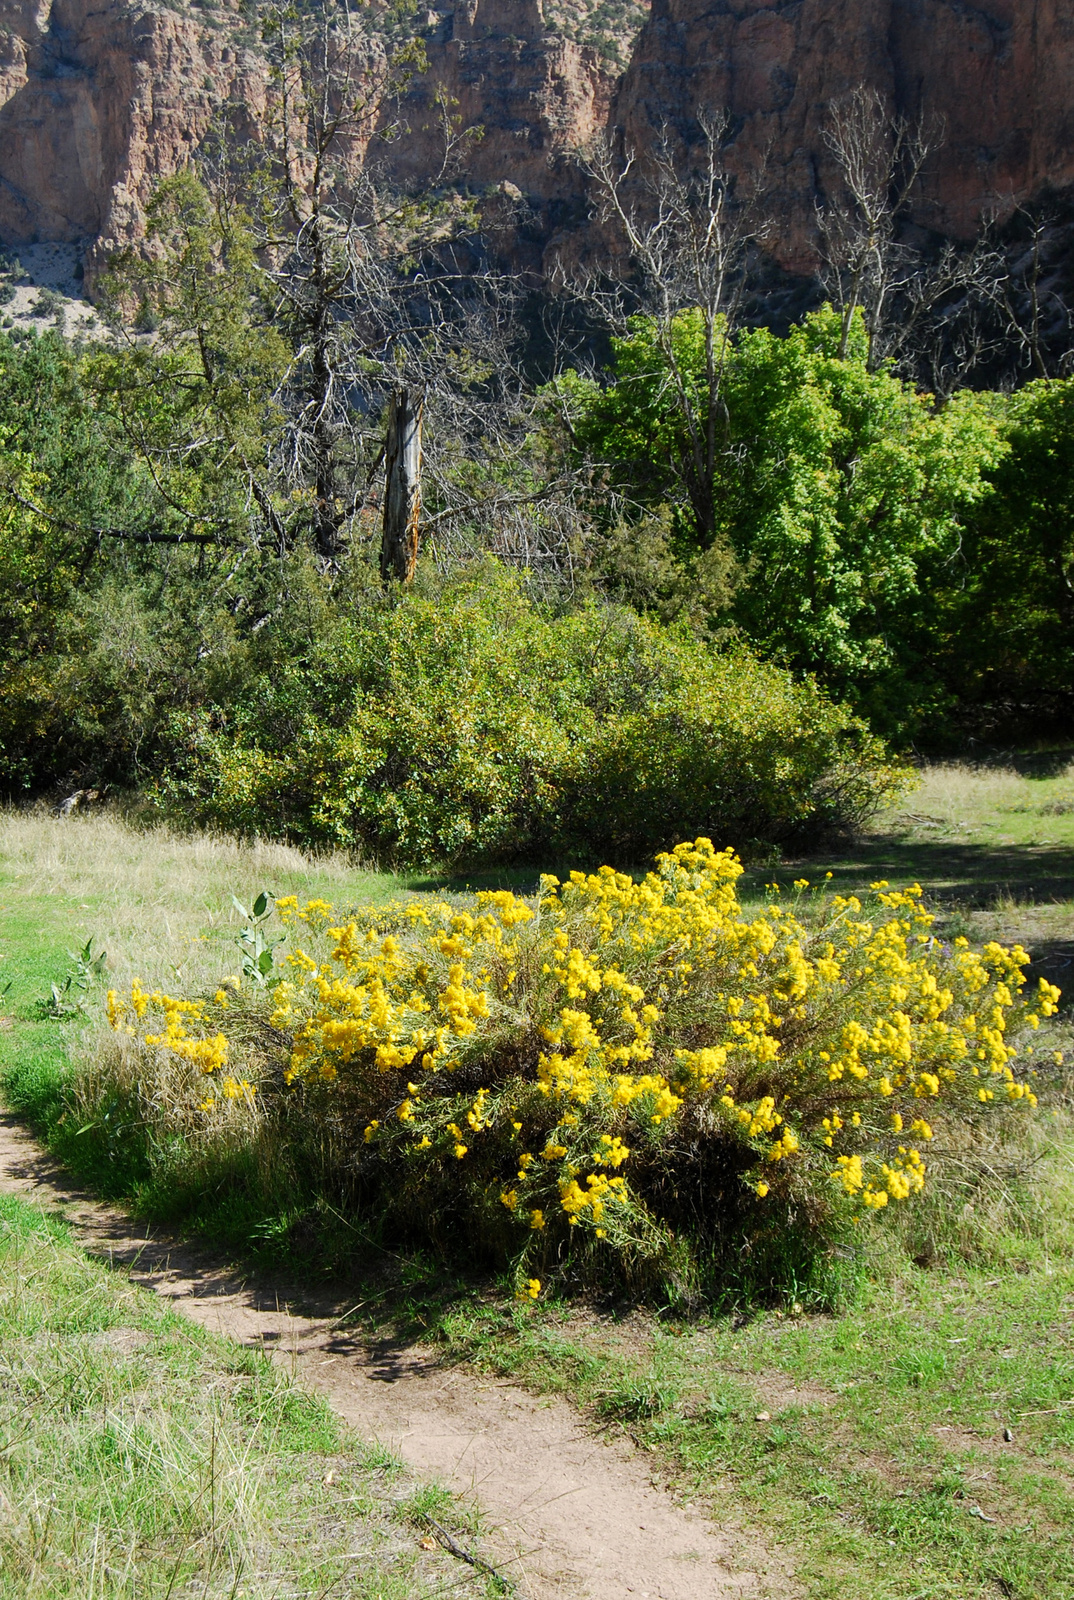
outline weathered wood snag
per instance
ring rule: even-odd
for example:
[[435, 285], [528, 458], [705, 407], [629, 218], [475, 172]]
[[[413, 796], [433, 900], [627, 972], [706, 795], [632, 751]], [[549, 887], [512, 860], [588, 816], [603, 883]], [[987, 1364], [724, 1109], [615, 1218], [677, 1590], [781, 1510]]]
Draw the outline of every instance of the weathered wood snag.
[[408, 583], [413, 577], [417, 562], [421, 505], [421, 485], [423, 402], [420, 396], [415, 397], [409, 390], [400, 389], [393, 392], [390, 405], [386, 453], [386, 486], [380, 567], [383, 581]]

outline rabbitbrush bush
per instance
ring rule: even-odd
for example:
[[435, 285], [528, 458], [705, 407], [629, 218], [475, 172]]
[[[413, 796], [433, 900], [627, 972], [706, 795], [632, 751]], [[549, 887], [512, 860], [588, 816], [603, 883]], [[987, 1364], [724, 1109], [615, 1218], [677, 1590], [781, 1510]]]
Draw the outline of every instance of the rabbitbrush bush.
[[113, 1027], [140, 1042], [147, 1107], [161, 1103], [151, 1084], [160, 1065], [184, 1075], [189, 1138], [225, 1138], [236, 1117], [272, 1123], [282, 1141], [308, 1142], [311, 1127], [334, 1152], [334, 1184], [369, 1225], [510, 1263], [531, 1294], [550, 1273], [690, 1295], [726, 1270], [720, 1252], [772, 1257], [792, 1232], [821, 1251], [854, 1223], [890, 1205], [911, 1202], [928, 1181], [928, 1147], [938, 1129], [1036, 1105], [1031, 1046], [1023, 1056], [1011, 1037], [1054, 1010], [1058, 991], [1043, 981], [1031, 1002], [1023, 997], [1024, 950], [938, 943], [917, 889], [891, 893], [879, 884], [867, 909], [854, 897], [820, 895], [808, 926], [779, 901], [745, 914], [736, 899], [737, 858], [701, 838], [660, 856], [641, 882], [607, 868], [561, 882], [547, 875], [535, 906], [505, 891], [479, 893], [466, 908], [417, 901], [335, 917], [324, 902], [277, 901], [289, 942], [259, 956], [252, 986], [233, 977], [213, 998], [185, 1001], [135, 987], [129, 997], [108, 996]]
[[815, 687], [739, 648], [723, 654], [683, 632], [646, 621], [624, 608], [593, 604], [566, 613], [531, 603], [503, 570], [483, 568], [476, 580], [449, 582], [439, 593], [357, 613], [299, 660], [252, 676], [226, 704], [177, 719], [167, 773], [158, 790], [164, 805], [204, 825], [362, 850], [383, 863], [417, 864], [514, 858], [638, 862], [666, 844], [704, 832], [746, 846], [858, 822], [904, 786], [905, 776], [863, 724]]

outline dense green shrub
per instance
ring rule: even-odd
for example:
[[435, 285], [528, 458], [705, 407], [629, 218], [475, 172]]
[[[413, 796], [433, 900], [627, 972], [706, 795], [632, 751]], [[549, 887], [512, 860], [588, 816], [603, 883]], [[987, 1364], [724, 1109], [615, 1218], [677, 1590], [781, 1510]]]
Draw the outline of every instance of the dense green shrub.
[[1007, 424], [1008, 453], [991, 474], [992, 491], [969, 521], [958, 560], [941, 590], [929, 641], [957, 698], [965, 705], [1050, 701], [1069, 718], [1074, 686], [1074, 379], [1033, 382], [1009, 398]]
[[258, 572], [236, 571], [234, 551], [146, 543], [153, 526], [153, 486], [124, 442], [111, 433], [84, 384], [78, 351], [52, 333], [16, 346], [0, 336], [0, 793], [9, 796], [69, 785], [136, 782], [155, 757], [157, 724], [168, 710], [207, 693], [234, 638], [234, 613], [240, 600], [258, 596]]
[[706, 831], [742, 846], [858, 822], [902, 782], [867, 729], [814, 687], [737, 649], [722, 655], [684, 634], [603, 604], [560, 613], [529, 603], [516, 582], [486, 567], [472, 581], [457, 581], [435, 596], [414, 595], [334, 628], [310, 659], [284, 665], [241, 690], [233, 701], [176, 718], [172, 751], [157, 791], [162, 803], [203, 824], [360, 848], [387, 862], [422, 863], [578, 853], [636, 860], [660, 841]]

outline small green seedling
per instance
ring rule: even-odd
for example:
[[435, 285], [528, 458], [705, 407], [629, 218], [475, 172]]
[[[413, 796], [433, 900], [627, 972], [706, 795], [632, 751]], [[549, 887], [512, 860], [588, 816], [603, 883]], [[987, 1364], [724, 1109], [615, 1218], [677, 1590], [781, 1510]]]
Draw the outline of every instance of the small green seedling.
[[274, 949], [286, 940], [285, 932], [273, 937], [268, 937], [265, 930], [274, 910], [274, 902], [267, 892], [262, 891], [248, 910], [236, 897], [232, 896], [233, 905], [246, 920], [247, 925], [235, 939], [240, 952], [242, 976], [259, 988], [274, 988], [282, 979], [274, 971]]
[[84, 1013], [86, 1008], [84, 997], [100, 979], [104, 971], [107, 955], [104, 950], [94, 955], [92, 936], [78, 952], [68, 951], [68, 956], [73, 964], [59, 983], [50, 983], [50, 996], [39, 1004], [44, 1014], [48, 1019], [57, 1020]]

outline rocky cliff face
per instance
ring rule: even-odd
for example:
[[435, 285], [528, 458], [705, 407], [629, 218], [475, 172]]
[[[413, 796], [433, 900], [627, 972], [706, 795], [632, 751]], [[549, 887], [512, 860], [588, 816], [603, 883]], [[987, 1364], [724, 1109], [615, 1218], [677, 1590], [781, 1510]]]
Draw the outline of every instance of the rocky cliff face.
[[[213, 13], [134, 0], [0, 0], [0, 242], [17, 245], [44, 240], [85, 243], [91, 270], [114, 248], [140, 235], [145, 203], [155, 183], [193, 157], [224, 102], [245, 104], [249, 112], [247, 135], [255, 139], [267, 78], [258, 51], [238, 42], [241, 19], [230, 1]], [[429, 71], [414, 80], [401, 106], [385, 106], [383, 123], [402, 123], [404, 135], [380, 146], [376, 158], [397, 180], [427, 182], [440, 172], [444, 151], [442, 103], [457, 128], [482, 128], [481, 137], [468, 143], [460, 175], [478, 189], [505, 190], [530, 242], [524, 258], [537, 265], [543, 239], [582, 214], [580, 179], [565, 154], [604, 126], [616, 80], [604, 55], [546, 24], [540, 0], [435, 0], [423, 21]], [[597, 8], [587, 0], [562, 0], [559, 11], [582, 32]], [[636, 3], [625, 14], [637, 20]]]
[[9, 244], [85, 240], [97, 252], [138, 236], [143, 206], [156, 180], [183, 165], [202, 141], [215, 109], [228, 97], [242, 98], [254, 114], [263, 91], [259, 62], [233, 39], [235, 14], [226, 12], [218, 27], [208, 26], [188, 13], [126, 0], [0, 0], [0, 239]]
[[[539, 0], [432, 0], [424, 21], [430, 71], [412, 83], [399, 112], [409, 131], [377, 155], [398, 178], [423, 182], [438, 172], [443, 152], [438, 95], [460, 127], [480, 125], [484, 135], [466, 148], [461, 171], [472, 185], [527, 202], [529, 258], [535, 265], [558, 235], [584, 227], [588, 203], [567, 152], [610, 123], [639, 152], [666, 128], [684, 149], [696, 135], [695, 110], [728, 108], [736, 120], [735, 162], [746, 171], [765, 153], [781, 226], [778, 254], [790, 267], [810, 265], [814, 198], [832, 192], [839, 180], [822, 134], [830, 104], [863, 83], [876, 89], [895, 112], [944, 122], [945, 141], [931, 161], [915, 211], [920, 224], [957, 238], [972, 234], [982, 210], [1008, 209], [1043, 188], [1074, 185], [1074, 8], [1064, 0], [788, 0], [655, 0], [621, 81], [609, 69], [609, 56], [579, 42], [610, 28], [625, 49], [646, 0], [547, 0], [547, 13]], [[0, 0], [0, 242], [89, 241], [92, 261], [139, 234], [146, 199], [156, 181], [191, 158], [223, 101], [240, 101], [249, 108], [249, 135], [254, 138], [265, 91], [264, 63], [243, 36], [236, 0], [201, 0], [201, 9], [155, 0]]]
[[437, 173], [445, 155], [444, 112], [457, 130], [481, 130], [476, 138], [463, 140], [453, 171], [472, 187], [509, 202], [498, 208], [502, 223], [510, 211], [510, 251], [517, 265], [539, 267], [543, 251], [563, 231], [578, 227], [587, 213], [582, 176], [570, 159], [570, 151], [591, 141], [606, 125], [616, 81], [599, 52], [547, 27], [541, 0], [464, 0], [441, 7], [426, 40], [428, 71], [414, 80], [400, 107], [386, 107], [385, 119], [399, 119], [406, 132], [377, 150], [375, 158], [396, 180], [417, 184]]
[[564, 34], [576, 42], [594, 47], [613, 70], [622, 71], [629, 61], [635, 39], [649, 12], [651, 0], [543, 0], [545, 20], [549, 27]]
[[971, 7], [960, 0], [656, 0], [615, 100], [612, 116], [627, 145], [642, 152], [665, 127], [683, 150], [698, 133], [692, 121], [698, 107], [727, 108], [738, 127], [731, 160], [740, 172], [755, 170], [764, 158], [781, 231], [778, 252], [787, 266], [810, 267], [814, 200], [839, 189], [838, 173], [823, 136], [830, 105], [862, 85], [875, 89], [893, 113], [943, 128], [942, 141], [928, 163], [913, 214], [919, 224], [958, 239], [974, 234], [983, 211], [1005, 213], [1049, 184], [1058, 188], [1074, 183], [1074, 13], [1068, 0], [981, 0]]

